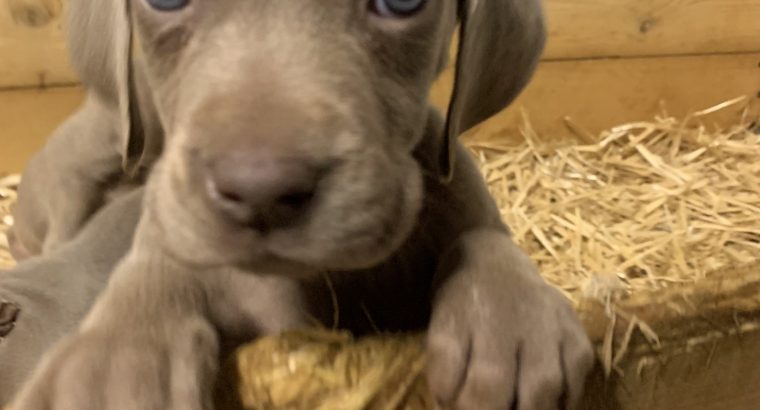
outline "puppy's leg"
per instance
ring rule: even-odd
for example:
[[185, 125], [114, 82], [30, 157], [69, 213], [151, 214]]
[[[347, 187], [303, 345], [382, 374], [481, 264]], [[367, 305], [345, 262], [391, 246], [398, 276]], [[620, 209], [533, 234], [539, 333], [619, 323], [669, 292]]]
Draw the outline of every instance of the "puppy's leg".
[[43, 149], [32, 158], [23, 174], [19, 189], [18, 202], [13, 206], [14, 225], [9, 236], [15, 258], [20, 259], [49, 251], [73, 237], [92, 214], [103, 202], [104, 192], [121, 174], [121, 160], [118, 138], [113, 127], [113, 114], [92, 94], [80, 109], [57, 129]]
[[173, 260], [145, 241], [145, 231], [150, 231], [150, 223], [143, 218], [133, 249], [116, 270], [111, 281], [77, 332], [56, 345], [49, 353], [20, 394], [14, 406], [14, 410], [57, 409], [126, 409], [187, 410], [212, 408], [212, 389], [222, 348], [234, 348], [221, 345], [219, 331], [229, 340], [249, 340], [257, 335], [291, 328], [300, 324], [299, 314], [290, 303], [298, 299], [296, 286], [275, 278], [261, 278], [226, 268], [202, 270]]
[[434, 289], [433, 311], [428, 336], [430, 385], [439, 402], [460, 410], [474, 409], [483, 410], [512, 408], [518, 410], [568, 409], [577, 402], [593, 360], [591, 344], [581, 324], [567, 300], [541, 278], [528, 256], [518, 248], [499, 219], [498, 211], [472, 162], [460, 146], [456, 178], [437, 202], [454, 205], [437, 207], [453, 210], [440, 216], [444, 219], [438, 226], [457, 226], [439, 264]]
[[572, 308], [562, 295], [543, 281], [526, 255], [522, 253], [506, 234], [497, 230], [481, 229], [464, 234], [447, 254], [440, 272], [445, 278], [436, 296], [433, 316], [428, 338], [430, 353], [429, 380], [439, 401], [446, 404], [456, 404], [456, 409], [498, 409], [511, 408], [522, 410], [566, 409], [578, 400], [593, 359], [590, 343]]
[[78, 330], [55, 345], [47, 354], [13, 405], [16, 410], [49, 409], [206, 409], [211, 408], [209, 387], [215, 375], [218, 356], [218, 339], [216, 331], [206, 317], [207, 303], [203, 285], [196, 275], [186, 273], [185, 269], [158, 256], [145, 258], [132, 252], [117, 268], [110, 283]]
[[142, 189], [122, 196], [98, 212], [75, 238], [48, 255], [36, 257], [23, 262], [11, 270], [0, 275], [0, 310], [6, 313], [0, 317], [0, 404], [7, 402], [25, 379], [29, 376], [43, 353], [58, 339], [71, 330], [75, 329], [107, 282], [111, 272], [118, 261], [128, 250], [140, 211]]

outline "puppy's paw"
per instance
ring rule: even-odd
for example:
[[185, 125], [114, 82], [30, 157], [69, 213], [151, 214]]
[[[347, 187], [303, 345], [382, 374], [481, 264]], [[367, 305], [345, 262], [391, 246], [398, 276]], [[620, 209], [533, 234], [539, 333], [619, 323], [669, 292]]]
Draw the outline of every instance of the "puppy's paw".
[[200, 410], [212, 408], [212, 388], [218, 365], [218, 338], [212, 326], [201, 319], [189, 319], [148, 331], [141, 329], [95, 327], [65, 338], [45, 357], [33, 377], [22, 390], [14, 404], [14, 410], [86, 410], [91, 409]]
[[582, 326], [566, 300], [559, 292], [540, 281], [526, 280], [500, 286], [480, 281], [467, 274], [444, 287], [434, 313], [428, 337], [428, 346], [430, 358], [428, 378], [434, 395], [441, 407], [462, 410], [516, 409], [521, 410], [548, 410], [572, 408], [582, 393], [585, 379], [593, 364], [592, 346]]

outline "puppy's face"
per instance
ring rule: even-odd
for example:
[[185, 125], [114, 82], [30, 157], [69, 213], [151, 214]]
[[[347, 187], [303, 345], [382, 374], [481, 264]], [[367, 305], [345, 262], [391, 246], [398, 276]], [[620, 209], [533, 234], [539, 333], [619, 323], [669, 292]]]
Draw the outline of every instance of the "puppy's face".
[[168, 251], [193, 263], [209, 264], [226, 263], [244, 264], [257, 269], [353, 269], [369, 267], [388, 257], [409, 236], [421, 204], [422, 176], [412, 152], [423, 134], [428, 115], [427, 94], [445, 56], [456, 15], [456, 1], [434, 0], [133, 0], [133, 15], [154, 99], [169, 143], [152, 179], [151, 209]]

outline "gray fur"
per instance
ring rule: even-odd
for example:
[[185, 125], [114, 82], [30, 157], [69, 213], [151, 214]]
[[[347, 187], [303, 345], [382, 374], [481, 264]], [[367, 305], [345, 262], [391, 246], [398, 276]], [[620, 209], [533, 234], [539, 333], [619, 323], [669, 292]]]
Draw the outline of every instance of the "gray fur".
[[10, 271], [0, 273], [0, 305], [17, 309], [16, 316], [0, 323], [0, 328], [7, 329], [0, 337], [0, 404], [8, 402], [24, 380], [29, 376], [42, 355], [55, 341], [76, 328], [106, 284], [113, 268], [130, 247], [133, 232], [139, 218], [142, 188], [130, 193], [126, 193], [96, 213], [75, 237], [47, 255], [33, 257], [22, 262]]

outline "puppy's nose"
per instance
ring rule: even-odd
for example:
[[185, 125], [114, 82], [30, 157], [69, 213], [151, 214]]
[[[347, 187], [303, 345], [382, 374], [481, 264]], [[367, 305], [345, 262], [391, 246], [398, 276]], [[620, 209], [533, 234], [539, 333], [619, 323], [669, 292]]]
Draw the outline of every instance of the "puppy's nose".
[[307, 212], [316, 192], [321, 170], [306, 160], [293, 157], [276, 157], [262, 153], [247, 154], [243, 152], [234, 152], [220, 157], [208, 164], [206, 180], [208, 195], [217, 208], [234, 222], [264, 232], [285, 227], [294, 223]]

